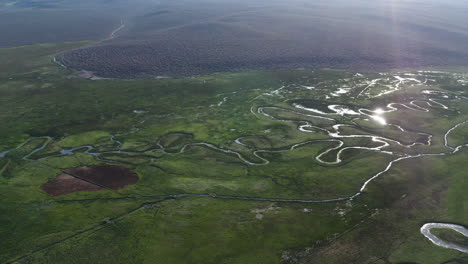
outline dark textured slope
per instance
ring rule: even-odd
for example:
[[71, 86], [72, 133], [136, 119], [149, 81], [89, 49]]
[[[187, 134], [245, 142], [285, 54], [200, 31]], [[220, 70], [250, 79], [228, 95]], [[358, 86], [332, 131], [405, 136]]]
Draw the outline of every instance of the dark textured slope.
[[97, 46], [68, 52], [58, 58], [72, 68], [93, 71], [97, 76], [129, 78], [151, 75], [160, 76], [183, 76], [244, 69], [311, 67], [336, 67], [366, 70], [385, 70], [391, 68], [444, 65], [468, 65], [468, 28], [460, 6], [450, 6], [424, 5], [409, 1], [396, 3], [356, 1], [351, 4], [339, 1], [319, 1], [311, 5], [299, 1], [286, 5], [272, 4], [267, 6], [259, 4], [248, 8], [242, 4], [228, 9], [221, 5], [209, 5], [201, 0], [199, 5], [166, 5], [156, 10], [148, 10], [146, 14], [132, 18], [125, 29], [118, 37]]

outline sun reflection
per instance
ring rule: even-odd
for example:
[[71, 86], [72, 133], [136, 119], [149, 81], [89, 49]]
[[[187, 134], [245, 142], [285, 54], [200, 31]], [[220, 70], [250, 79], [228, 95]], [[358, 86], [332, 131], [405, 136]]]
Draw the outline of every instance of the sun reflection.
[[381, 108], [378, 108], [373, 111], [373, 112], [377, 114], [378, 115], [380, 115], [386, 112]]
[[373, 120], [382, 125], [386, 125], [387, 123], [384, 117], [383, 117], [379, 115], [372, 115], [374, 116], [370, 116]]
[[381, 108], [377, 108], [374, 110], [370, 110], [368, 111], [374, 113], [374, 115], [368, 115], [372, 120], [380, 124], [381, 125], [385, 125], [387, 124], [386, 120], [382, 115], [387, 112]]

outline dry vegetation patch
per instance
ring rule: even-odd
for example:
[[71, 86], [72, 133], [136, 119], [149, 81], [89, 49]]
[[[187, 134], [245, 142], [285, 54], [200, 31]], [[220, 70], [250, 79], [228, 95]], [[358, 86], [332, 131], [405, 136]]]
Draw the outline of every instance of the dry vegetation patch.
[[54, 179], [43, 185], [42, 189], [50, 195], [57, 196], [75, 192], [88, 191], [98, 191], [104, 189], [109, 189], [116, 190], [132, 184], [136, 184], [138, 181], [138, 176], [126, 167], [106, 165], [97, 165], [95, 166], [89, 166], [85, 167], [68, 169]]

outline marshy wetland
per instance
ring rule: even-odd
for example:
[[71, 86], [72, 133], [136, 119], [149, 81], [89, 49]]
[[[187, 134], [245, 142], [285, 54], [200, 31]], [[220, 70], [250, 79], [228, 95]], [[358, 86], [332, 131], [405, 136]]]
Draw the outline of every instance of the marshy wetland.
[[[466, 225], [466, 174], [468, 118], [468, 74], [461, 68], [403, 70], [383, 72], [356, 72], [326, 69], [306, 69], [221, 73], [182, 78], [121, 80], [115, 79], [90, 80], [76, 77], [76, 73], [53, 62], [55, 55], [90, 44], [73, 42], [0, 49], [0, 119], [2, 123], [0, 148], [1, 232], [0, 263], [72, 263], [71, 257], [78, 263], [151, 263], [155, 259], [168, 263], [271, 263], [441, 263], [467, 261], [463, 252], [437, 245], [426, 238], [421, 228], [427, 223], [450, 223]], [[448, 243], [463, 247], [463, 239], [455, 235], [437, 234]]]

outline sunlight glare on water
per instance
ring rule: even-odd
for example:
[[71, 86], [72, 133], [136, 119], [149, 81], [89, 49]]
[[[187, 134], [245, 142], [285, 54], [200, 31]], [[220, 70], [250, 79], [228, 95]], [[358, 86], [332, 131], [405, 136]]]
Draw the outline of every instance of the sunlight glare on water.
[[378, 115], [380, 115], [386, 112], [381, 108], [378, 108], [373, 111], [373, 112], [377, 114]]
[[383, 117], [379, 115], [375, 115], [371, 116], [372, 119], [378, 123], [382, 125], [386, 125], [387, 123], [384, 117]]
[[387, 124], [386, 119], [381, 115], [385, 113], [385, 111], [381, 108], [377, 108], [373, 111], [372, 112], [376, 114], [369, 117], [373, 118], [372, 119], [381, 125], [385, 125]]

